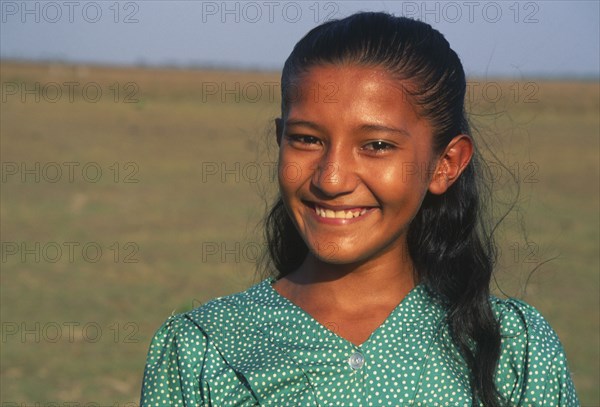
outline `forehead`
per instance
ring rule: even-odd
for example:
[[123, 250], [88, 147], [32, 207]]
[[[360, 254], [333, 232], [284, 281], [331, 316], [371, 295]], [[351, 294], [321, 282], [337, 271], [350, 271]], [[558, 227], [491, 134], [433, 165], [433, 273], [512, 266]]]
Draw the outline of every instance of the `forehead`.
[[296, 78], [289, 86], [287, 90], [287, 117], [298, 116], [332, 116], [349, 122], [363, 118], [378, 118], [388, 120], [400, 120], [404, 123], [416, 122], [421, 120], [405, 88], [411, 84], [394, 77], [384, 68], [353, 65], [319, 65], [311, 68]]

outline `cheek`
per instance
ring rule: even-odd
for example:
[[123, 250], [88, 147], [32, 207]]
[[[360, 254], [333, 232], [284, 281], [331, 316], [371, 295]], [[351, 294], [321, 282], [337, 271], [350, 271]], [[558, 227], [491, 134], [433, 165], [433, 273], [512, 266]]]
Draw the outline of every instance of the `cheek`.
[[398, 210], [403, 208], [412, 212], [418, 211], [418, 206], [427, 192], [429, 183], [428, 179], [429, 169], [428, 163], [425, 162], [419, 163], [415, 161], [404, 161], [400, 165], [396, 165], [383, 167], [378, 171], [372, 171], [370, 184], [374, 191], [375, 195], [379, 197], [389, 207]]
[[409, 188], [414, 188], [425, 181], [424, 173], [426, 173], [426, 168], [425, 164], [421, 164], [411, 161], [403, 161], [402, 164], [382, 166], [376, 171], [374, 175], [378, 182], [387, 189], [399, 190], [400, 191]]
[[289, 194], [298, 189], [303, 185], [310, 181], [312, 175], [313, 169], [317, 165], [305, 154], [294, 154], [294, 150], [282, 146], [280, 150], [279, 159], [277, 168], [278, 174], [278, 180], [281, 192]]
[[282, 192], [288, 194], [293, 192], [300, 185], [303, 173], [301, 166], [296, 162], [284, 162], [280, 161], [278, 168], [278, 180], [280, 188]]

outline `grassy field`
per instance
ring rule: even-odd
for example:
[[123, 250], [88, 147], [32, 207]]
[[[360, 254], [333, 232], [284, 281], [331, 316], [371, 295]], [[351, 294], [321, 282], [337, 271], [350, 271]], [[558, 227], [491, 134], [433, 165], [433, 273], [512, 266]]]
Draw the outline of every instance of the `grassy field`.
[[[1, 201], [1, 401], [24, 403], [74, 402], [106, 405], [138, 401], [141, 377], [148, 344], [153, 333], [172, 312], [189, 309], [212, 298], [240, 291], [260, 279], [254, 272], [254, 261], [262, 243], [257, 225], [276, 188], [271, 172], [276, 158], [272, 121], [278, 114], [278, 73], [92, 67], [11, 63], [1, 63], [2, 96], [0, 117]], [[500, 259], [495, 292], [523, 298], [543, 312], [563, 341], [582, 405], [600, 406], [599, 213], [599, 86], [597, 82], [503, 81], [471, 79], [469, 100], [473, 124], [491, 166], [490, 179], [498, 193], [497, 217], [516, 199], [516, 206], [499, 230]]]

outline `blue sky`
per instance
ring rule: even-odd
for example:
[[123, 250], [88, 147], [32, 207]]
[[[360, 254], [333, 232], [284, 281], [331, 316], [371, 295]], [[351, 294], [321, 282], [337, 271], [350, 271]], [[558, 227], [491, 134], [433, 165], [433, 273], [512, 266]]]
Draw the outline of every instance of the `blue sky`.
[[0, 58], [51, 59], [102, 64], [195, 65], [224, 66], [238, 68], [280, 69], [294, 45], [309, 29], [330, 18], [341, 18], [359, 10], [384, 11], [421, 19], [431, 24], [443, 33], [460, 56], [468, 74], [477, 76], [532, 77], [597, 77], [600, 69], [600, 10], [598, 1], [332, 1], [152, 1], [14, 1], [0, 0]]

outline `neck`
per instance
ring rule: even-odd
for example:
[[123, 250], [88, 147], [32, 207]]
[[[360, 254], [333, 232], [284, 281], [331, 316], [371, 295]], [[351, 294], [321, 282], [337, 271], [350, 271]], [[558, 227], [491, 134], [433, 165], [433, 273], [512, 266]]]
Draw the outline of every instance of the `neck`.
[[369, 260], [348, 264], [333, 264], [324, 262], [310, 252], [300, 268], [287, 276], [288, 281], [295, 287], [296, 295], [344, 308], [356, 308], [359, 304], [369, 305], [380, 304], [399, 303], [410, 290], [415, 286], [413, 262], [406, 252], [393, 251], [375, 260]]

